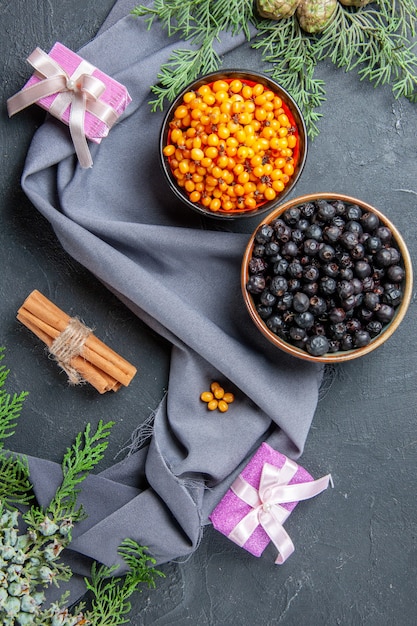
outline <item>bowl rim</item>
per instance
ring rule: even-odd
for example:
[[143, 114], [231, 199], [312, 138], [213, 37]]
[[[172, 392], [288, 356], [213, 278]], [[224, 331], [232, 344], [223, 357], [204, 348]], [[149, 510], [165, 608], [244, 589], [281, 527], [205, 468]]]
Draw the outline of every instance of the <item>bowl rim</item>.
[[[258, 330], [273, 344], [282, 350], [298, 358], [312, 362], [318, 362], [330, 364], [349, 361], [363, 356], [370, 353], [388, 340], [399, 326], [405, 316], [412, 298], [413, 282], [413, 271], [411, 259], [406, 243], [398, 229], [385, 214], [375, 207], [363, 200], [346, 194], [333, 192], [316, 192], [299, 196], [289, 200], [277, 207], [261, 220], [252, 234], [247, 245], [243, 256], [241, 268], [241, 288], [244, 300], [249, 313]], [[405, 271], [403, 298], [393, 318], [380, 334], [371, 340], [367, 346], [347, 351], [340, 351], [316, 357], [286, 342], [271, 331], [257, 314], [252, 298], [246, 288], [246, 284], [249, 276], [248, 266], [254, 243], [256, 233], [261, 226], [269, 223], [288, 208], [319, 199], [332, 200], [339, 200], [353, 204], [357, 204], [362, 208], [376, 214], [384, 225], [389, 227], [395, 239], [396, 244], [401, 253]]]
[[[308, 133], [306, 125], [301, 109], [291, 94], [274, 79], [266, 74], [250, 70], [225, 68], [208, 73], [189, 83], [174, 99], [167, 110], [164, 116], [159, 136], [159, 160], [167, 182], [171, 190], [181, 202], [194, 211], [211, 219], [226, 220], [232, 220], [257, 217], [263, 215], [272, 210], [278, 203], [282, 202], [295, 187], [304, 169], [306, 163], [308, 150]], [[254, 78], [268, 85], [271, 89], [276, 88], [285, 96], [286, 102], [295, 118], [299, 135], [301, 147], [295, 173], [291, 182], [277, 197], [257, 209], [230, 214], [219, 212], [211, 212], [205, 208], [189, 200], [186, 195], [182, 193], [175, 181], [167, 159], [163, 154], [163, 150], [168, 132], [168, 126], [174, 110], [188, 90], [197, 88], [216, 79], [229, 78], [233, 76], [242, 79]]]

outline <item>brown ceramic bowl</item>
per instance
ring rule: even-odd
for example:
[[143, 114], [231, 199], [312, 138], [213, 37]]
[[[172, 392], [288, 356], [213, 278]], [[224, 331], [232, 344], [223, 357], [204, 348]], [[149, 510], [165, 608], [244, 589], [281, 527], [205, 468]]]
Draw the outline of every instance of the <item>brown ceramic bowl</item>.
[[[241, 70], [222, 70], [204, 76], [186, 87], [177, 97], [168, 109], [163, 122], [160, 135], [159, 152], [163, 173], [172, 192], [189, 208], [208, 217], [227, 220], [239, 218], [249, 218], [270, 212], [279, 203], [293, 190], [301, 174], [305, 164], [307, 153], [307, 131], [300, 109], [292, 97], [277, 82], [266, 76], [258, 73]], [[245, 84], [253, 85], [257, 83], [261, 84], [268, 90], [272, 91], [281, 98], [285, 112], [289, 119], [293, 128], [290, 132], [297, 137], [297, 145], [293, 148], [295, 165], [294, 170], [283, 190], [279, 192], [273, 200], [263, 201], [253, 209], [227, 211], [222, 209], [213, 211], [206, 207], [200, 201], [192, 201], [188, 193], [178, 183], [177, 179], [174, 175], [170, 162], [171, 158], [164, 155], [164, 149], [170, 141], [170, 136], [175, 109], [182, 103], [184, 94], [188, 92], [196, 92], [201, 86], [213, 84], [216, 80], [224, 80], [229, 82], [235, 79], [239, 79]]]
[[[412, 294], [413, 274], [410, 256], [404, 240], [392, 222], [376, 208], [358, 199], [346, 195], [335, 193], [314, 193], [292, 199], [281, 205], [266, 216], [256, 229], [251, 238], [244, 254], [241, 271], [241, 285], [244, 301], [251, 317], [257, 329], [274, 345], [286, 352], [296, 357], [313, 362], [331, 363], [348, 361], [366, 355], [380, 346], [394, 333], [403, 319], [409, 306]], [[397, 265], [401, 265], [404, 271], [404, 276], [399, 286], [402, 292], [401, 302], [396, 306], [394, 315], [390, 321], [384, 324], [381, 332], [377, 335], [372, 337], [367, 345], [346, 350], [329, 351], [321, 355], [315, 356], [304, 348], [289, 342], [286, 335], [285, 340], [270, 329], [266, 322], [266, 318], [262, 319], [257, 310], [255, 300], [257, 296], [249, 293], [246, 286], [250, 275], [249, 270], [249, 263], [252, 258], [256, 234], [263, 225], [270, 225], [278, 218], [282, 218], [283, 214], [289, 209], [302, 206], [306, 203], [313, 203], [319, 200], [325, 200], [329, 202], [341, 201], [347, 205], [358, 205], [363, 213], [373, 213], [378, 217], [381, 226], [388, 227], [392, 234], [392, 245], [400, 252], [401, 260]]]

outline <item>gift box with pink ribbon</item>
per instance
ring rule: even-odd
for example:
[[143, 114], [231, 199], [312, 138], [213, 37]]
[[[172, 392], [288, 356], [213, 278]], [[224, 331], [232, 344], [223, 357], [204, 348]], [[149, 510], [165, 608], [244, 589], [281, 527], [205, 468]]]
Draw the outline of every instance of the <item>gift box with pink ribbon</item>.
[[7, 100], [9, 117], [35, 103], [68, 126], [78, 159], [82, 167], [91, 167], [92, 161], [86, 139], [99, 144], [132, 100], [125, 86], [103, 72], [57, 41], [48, 54], [39, 48], [35, 49], [27, 60], [36, 71], [20, 91]]
[[263, 443], [233, 483], [223, 498], [210, 515], [210, 520], [215, 528], [235, 543], [255, 556], [260, 556], [272, 540], [278, 552], [276, 563], [281, 564], [294, 552], [294, 545], [283, 525], [300, 500], [308, 499], [324, 491], [332, 483], [330, 474], [315, 480], [302, 466], [270, 447], [267, 443]]

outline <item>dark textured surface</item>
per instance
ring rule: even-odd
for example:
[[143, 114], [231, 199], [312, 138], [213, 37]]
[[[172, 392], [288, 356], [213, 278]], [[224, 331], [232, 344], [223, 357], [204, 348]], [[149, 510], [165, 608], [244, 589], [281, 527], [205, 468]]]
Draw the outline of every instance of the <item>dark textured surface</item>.
[[[415, 475], [417, 439], [416, 416], [417, 361], [415, 345], [416, 329], [416, 300], [414, 295], [407, 317], [393, 337], [378, 352], [336, 368], [335, 382], [319, 405], [301, 462], [316, 477], [331, 471], [336, 487], [324, 497], [299, 505], [286, 524], [297, 551], [283, 567], [274, 566], [269, 554], [257, 560], [209, 528], [197, 552], [187, 562], [162, 566], [166, 576], [151, 593], [145, 590], [133, 602], [131, 624], [250, 625], [254, 624], [313, 625], [414, 625], [416, 621], [417, 528]], [[30, 391], [11, 448], [58, 461], [79, 430], [102, 419], [116, 421], [104, 466], [111, 464], [129, 442], [131, 430], [157, 406], [166, 385], [170, 347], [134, 317], [101, 284], [63, 252], [50, 229], [21, 192], [19, 180], [26, 152], [33, 133], [45, 116], [36, 106], [8, 120], [4, 101], [21, 87], [30, 73], [25, 58], [37, 46], [47, 50], [57, 39], [75, 51], [94, 36], [113, 5], [113, 0], [22, 1], [0, 3], [0, 41], [3, 69], [0, 135], [2, 148], [0, 255], [1, 266], [0, 293], [1, 311], [0, 344], [7, 347], [5, 363], [10, 369], [9, 391]], [[417, 225], [416, 148], [417, 108], [406, 101], [394, 101], [389, 88], [376, 89], [324, 63], [318, 72], [328, 85], [320, 136], [311, 144], [307, 165], [295, 192], [325, 191], [346, 192], [375, 204], [390, 217], [404, 235], [415, 265]], [[128, 388], [102, 397], [87, 387], [71, 389], [36, 339], [15, 321], [15, 312], [33, 288], [49, 292], [62, 308], [92, 324], [101, 338], [138, 366], [138, 374]], [[239, 50], [228, 62], [236, 66], [261, 69], [256, 53]]]

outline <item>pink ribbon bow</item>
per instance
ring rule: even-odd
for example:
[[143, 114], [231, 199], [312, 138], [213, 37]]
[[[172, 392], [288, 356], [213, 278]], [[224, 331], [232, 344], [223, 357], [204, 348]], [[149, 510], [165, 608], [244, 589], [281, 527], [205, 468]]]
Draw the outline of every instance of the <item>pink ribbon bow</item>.
[[84, 131], [84, 124], [85, 112], [89, 111], [105, 124], [110, 129], [115, 122], [118, 116], [114, 108], [98, 100], [106, 88], [102, 81], [92, 75], [95, 68], [84, 60], [71, 76], [53, 59], [46, 54], [42, 49], [36, 48], [27, 59], [42, 80], [18, 92], [7, 101], [8, 113], [11, 116], [41, 99], [54, 94], [58, 94], [49, 109], [51, 114], [61, 119], [66, 110], [70, 105], [69, 125], [70, 133], [79, 162], [84, 169], [92, 166], [92, 161]]
[[291, 512], [280, 504], [305, 500], [317, 495], [326, 489], [331, 481], [331, 476], [327, 475], [317, 480], [298, 484], [288, 484], [297, 471], [298, 465], [293, 461], [287, 458], [282, 468], [278, 468], [268, 463], [263, 464], [259, 488], [252, 487], [240, 474], [231, 486], [231, 490], [242, 500], [253, 508], [235, 527], [227, 537], [242, 547], [260, 524], [274, 544], [279, 553], [275, 563], [282, 564], [294, 551], [294, 544], [283, 527], [284, 522], [289, 516]]

